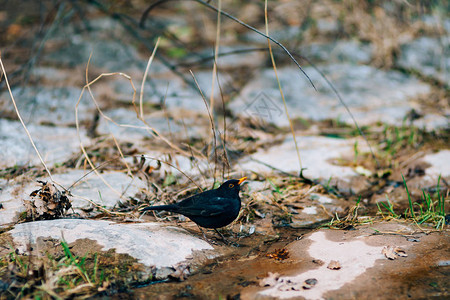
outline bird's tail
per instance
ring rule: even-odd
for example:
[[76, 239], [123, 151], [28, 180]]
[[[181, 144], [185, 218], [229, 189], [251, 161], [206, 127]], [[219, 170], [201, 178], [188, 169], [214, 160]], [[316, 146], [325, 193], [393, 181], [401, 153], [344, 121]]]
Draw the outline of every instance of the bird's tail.
[[159, 211], [162, 210], [169, 211], [171, 212], [176, 211], [177, 207], [178, 206], [172, 205], [161, 205], [157, 206], [152, 206], [146, 207], [140, 210], [141, 211], [155, 210]]

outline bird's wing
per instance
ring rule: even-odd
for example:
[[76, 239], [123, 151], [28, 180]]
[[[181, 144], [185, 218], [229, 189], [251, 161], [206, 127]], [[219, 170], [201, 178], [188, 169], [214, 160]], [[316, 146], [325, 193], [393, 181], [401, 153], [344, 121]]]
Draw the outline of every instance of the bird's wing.
[[221, 197], [212, 197], [207, 200], [203, 199], [190, 199], [189, 203], [182, 203], [186, 205], [180, 205], [178, 212], [183, 214], [187, 216], [212, 216], [219, 215], [229, 210], [232, 206], [230, 199]]

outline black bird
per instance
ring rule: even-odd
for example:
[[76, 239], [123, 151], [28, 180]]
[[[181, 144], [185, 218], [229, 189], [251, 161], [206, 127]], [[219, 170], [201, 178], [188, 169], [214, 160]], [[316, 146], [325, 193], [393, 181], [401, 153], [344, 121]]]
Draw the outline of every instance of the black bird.
[[146, 207], [140, 211], [157, 210], [157, 211], [161, 210], [178, 213], [187, 217], [201, 227], [215, 229], [226, 226], [235, 220], [239, 213], [241, 206], [241, 201], [239, 196], [240, 184], [248, 177], [243, 177], [238, 180], [233, 179], [225, 182], [218, 188], [200, 193], [187, 198], [175, 204], [155, 206]]

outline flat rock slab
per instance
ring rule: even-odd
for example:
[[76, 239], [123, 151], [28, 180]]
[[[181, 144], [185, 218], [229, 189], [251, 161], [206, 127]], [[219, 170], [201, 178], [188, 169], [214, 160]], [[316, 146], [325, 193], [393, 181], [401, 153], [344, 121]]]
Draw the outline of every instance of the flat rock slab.
[[[334, 64], [319, 67], [320, 69], [336, 88], [351, 111], [359, 125], [367, 125], [379, 122], [400, 125], [410, 109], [417, 108], [412, 101], [416, 97], [430, 92], [430, 86], [411, 76], [395, 71], [383, 71], [370, 66], [349, 64]], [[301, 118], [309, 120], [317, 120], [336, 119], [349, 124], [353, 123], [348, 113], [331, 89], [317, 71], [310, 67], [303, 68], [317, 87], [316, 92], [296, 67], [284, 67], [277, 70], [291, 119]], [[235, 114], [248, 117], [258, 118], [265, 122], [272, 123], [279, 126], [289, 126], [275, 75], [273, 69], [265, 69], [257, 77], [245, 86], [240, 95], [230, 106]]]
[[[67, 173], [52, 175], [55, 181], [67, 188], [76, 182], [77, 182], [70, 190], [73, 195], [70, 199], [74, 208], [88, 208], [93, 206], [92, 202], [105, 208], [109, 209], [115, 206], [121, 201], [127, 200], [129, 197], [133, 197], [142, 189], [146, 187], [145, 183], [136, 177], [132, 178], [121, 172], [117, 172], [111, 171], [100, 173], [101, 178], [93, 172], [85, 176], [87, 171], [79, 170], [74, 170]], [[91, 202], [85, 199], [91, 200]]]
[[[276, 226], [290, 227], [298, 229], [305, 228], [314, 228], [320, 225], [326, 220], [331, 220], [330, 215], [343, 215], [348, 207], [354, 204], [344, 199], [339, 199], [329, 195], [325, 195], [318, 193], [312, 192], [306, 197], [296, 197], [283, 200], [287, 208], [287, 210], [291, 215], [289, 222], [282, 220], [272, 223]], [[273, 186], [267, 181], [263, 181], [265, 182], [248, 180], [244, 185], [242, 189], [244, 194], [251, 194], [253, 199], [258, 199], [257, 202], [264, 202], [270, 206], [273, 202]], [[300, 190], [298, 194], [303, 194]], [[278, 208], [274, 207], [272, 208], [275, 210]]]
[[439, 176], [445, 179], [450, 178], [450, 150], [442, 150], [433, 154], [429, 154], [423, 157], [422, 160], [432, 165], [426, 169], [425, 172], [426, 176], [431, 180], [437, 182]]
[[[297, 141], [299, 148], [303, 168], [307, 168], [302, 172], [304, 176], [311, 179], [317, 179], [322, 182], [331, 186], [336, 186], [340, 191], [356, 193], [367, 187], [364, 180], [353, 168], [345, 166], [340, 166], [332, 163], [343, 157], [352, 157], [354, 149], [355, 142], [358, 141], [358, 145], [363, 145], [363, 141], [354, 139], [348, 140], [323, 137], [307, 136], [298, 136]], [[265, 150], [259, 150], [248, 158], [243, 159], [240, 166], [243, 170], [266, 173], [275, 171], [268, 166], [271, 166], [281, 171], [299, 175], [300, 167], [293, 137], [289, 137], [281, 144]]]
[[424, 75], [433, 77], [448, 85], [450, 84], [449, 74], [450, 72], [450, 40], [448, 34], [447, 37], [443, 38], [421, 37], [411, 42], [402, 45], [400, 57], [398, 63], [400, 66], [408, 70], [414, 70]]
[[[192, 72], [198, 85], [190, 86], [180, 78], [166, 75], [153, 73], [152, 67], [150, 67], [150, 72], [145, 84], [143, 94], [143, 101], [158, 105], [164, 106], [169, 110], [182, 108], [188, 110], [204, 114], [207, 119], [208, 110], [202, 97], [203, 94], [208, 104], [210, 95], [213, 94], [216, 99], [221, 99], [221, 90], [226, 91], [232, 89], [233, 83], [233, 78], [228, 74], [222, 72], [219, 76], [219, 82], [213, 75], [212, 71], [202, 71]], [[111, 81], [111, 88], [119, 101], [130, 103], [134, 90], [128, 81], [122, 79]], [[141, 78], [139, 78], [139, 83], [135, 82], [134, 86], [137, 90], [136, 102], [139, 101], [140, 94]], [[191, 72], [186, 72], [181, 74], [193, 82]], [[213, 84], [213, 79], [214, 77], [214, 87]]]
[[[55, 181], [66, 188], [70, 188], [72, 196], [69, 197], [72, 205], [76, 212], [81, 212], [80, 209], [88, 209], [100, 206], [107, 209], [111, 209], [121, 201], [125, 201], [130, 197], [134, 197], [140, 190], [146, 187], [145, 183], [137, 178], [132, 178], [121, 172], [105, 172], [100, 174], [101, 178], [92, 172], [86, 176], [86, 172], [81, 170], [75, 170], [65, 173], [52, 175]], [[25, 210], [23, 203], [24, 199], [30, 200], [30, 193], [41, 188], [37, 182], [19, 183], [12, 181], [3, 184], [5, 187], [0, 190], [0, 203], [4, 204], [0, 212], [0, 225], [4, 225], [18, 220], [18, 216]], [[50, 178], [37, 178], [42, 181], [50, 181]], [[112, 187], [108, 187], [105, 183], [106, 182]], [[2, 184], [0, 181], [0, 188]], [[70, 187], [75, 183], [73, 187]]]
[[7, 224], [18, 221], [19, 214], [25, 210], [22, 199], [23, 199], [23, 184], [18, 184], [12, 183], [6, 180], [0, 179], [0, 202], [2, 206], [0, 210], [0, 227]]
[[[18, 107], [19, 111], [27, 124], [33, 124], [37, 125], [52, 124], [60, 126], [73, 126], [76, 122], [75, 113], [77, 103], [82, 91], [82, 87], [41, 87], [26, 87], [16, 88], [12, 90], [16, 102]], [[85, 92], [78, 106], [78, 116], [80, 121], [92, 118], [95, 107], [93, 101], [89, 101], [89, 94]], [[11, 102], [9, 93], [5, 92], [0, 95], [0, 111], [5, 114], [11, 117], [16, 116], [13, 106]], [[51, 68], [48, 72], [54, 72]]]
[[[44, 160], [50, 167], [55, 163], [62, 163], [69, 159], [73, 153], [80, 151], [79, 142], [76, 129], [72, 128], [59, 127], [35, 125], [32, 124], [27, 127], [34, 141]], [[0, 119], [0, 168], [11, 167], [15, 165], [35, 165], [40, 164], [40, 160], [32, 147], [30, 142], [20, 122]], [[82, 141], [87, 142], [85, 135], [83, 132], [80, 133]]]
[[[407, 180], [407, 183], [410, 193], [418, 197], [423, 197], [423, 189], [428, 190], [437, 188], [438, 182], [441, 193], [445, 188], [445, 187], [450, 180], [450, 150], [444, 149], [437, 152], [424, 155], [424, 156], [412, 161], [408, 167], [408, 172], [416, 169], [424, 172]], [[400, 174], [396, 175], [395, 180], [400, 181], [402, 180]], [[392, 199], [399, 198], [404, 198], [401, 193]], [[381, 196], [379, 200], [384, 201], [384, 200]], [[401, 185], [400, 190], [405, 189]]]
[[311, 43], [301, 48], [299, 53], [306, 57], [310, 60], [314, 62], [340, 63], [344, 62], [368, 64], [372, 58], [373, 52], [374, 52], [373, 47], [368, 43], [364, 43], [354, 40], [340, 40], [329, 43]]
[[[446, 277], [445, 264], [448, 260], [448, 252], [450, 248], [450, 238], [447, 232], [436, 232], [430, 235], [417, 231], [414, 225], [408, 226], [400, 224], [381, 223], [363, 227], [353, 231], [342, 231], [322, 229], [306, 236], [302, 240], [293, 242], [286, 247], [290, 254], [290, 264], [301, 261], [300, 268], [297, 272], [290, 270], [289, 275], [271, 274], [259, 282], [264, 288], [249, 288], [241, 293], [241, 299], [348, 299], [350, 295], [358, 299], [374, 299], [427, 298], [431, 296], [448, 296], [448, 277]], [[407, 256], [394, 255], [394, 259], [388, 259], [382, 252], [386, 246], [401, 247]], [[338, 262], [335, 269], [331, 268], [330, 261]], [[388, 234], [395, 231], [398, 235]], [[314, 283], [309, 285], [304, 282]]]
[[59, 43], [60, 47], [42, 56], [43, 61], [64, 66], [71, 67], [86, 65], [91, 55], [90, 64], [90, 69], [96, 68], [100, 68], [106, 71], [119, 72], [127, 72], [145, 69], [146, 62], [146, 58], [141, 58], [136, 49], [129, 46], [128, 34], [123, 28], [118, 21], [107, 18], [101, 18], [94, 20], [86, 20], [85, 25], [89, 26], [89, 29], [80, 31], [79, 27], [70, 25], [57, 27], [49, 38], [54, 42]]
[[[175, 111], [171, 110], [170, 115], [166, 115], [164, 111], [159, 111], [147, 114], [144, 114], [145, 123], [138, 119], [135, 111], [122, 108], [108, 110], [103, 112], [110, 120], [101, 116], [97, 132], [100, 134], [113, 134], [115, 138], [121, 141], [128, 141], [137, 143], [145, 138], [153, 138], [153, 129], [159, 133], [171, 139], [180, 138], [199, 138], [206, 135], [210, 126], [207, 122], [206, 116], [202, 116], [204, 123], [199, 119], [197, 114], [190, 111], [185, 111], [181, 110]], [[140, 144], [148, 144], [148, 140]]]
[[103, 247], [102, 252], [111, 249], [115, 249], [117, 253], [129, 254], [147, 267], [166, 268], [173, 268], [193, 255], [193, 251], [213, 250], [213, 247], [206, 242], [189, 234], [184, 230], [174, 227], [163, 227], [156, 223], [144, 223], [122, 224], [107, 221], [75, 219], [60, 219], [48, 221], [40, 221], [17, 224], [13, 230], [9, 231], [13, 239], [15, 248], [21, 253], [26, 253], [28, 243], [35, 244], [39, 237], [47, 237], [55, 239], [63, 239], [69, 244], [81, 239], [88, 239], [96, 242]]

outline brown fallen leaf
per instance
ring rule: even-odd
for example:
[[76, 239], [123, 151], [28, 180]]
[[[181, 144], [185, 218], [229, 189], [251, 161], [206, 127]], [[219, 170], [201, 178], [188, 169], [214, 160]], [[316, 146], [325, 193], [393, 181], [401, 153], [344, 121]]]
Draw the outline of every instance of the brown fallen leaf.
[[285, 248], [280, 248], [282, 249], [277, 249], [273, 252], [266, 255], [268, 257], [279, 261], [287, 259], [290, 255], [288, 250]]
[[327, 268], [333, 270], [337, 270], [341, 269], [341, 263], [340, 265], [339, 261], [331, 260], [327, 267]]
[[402, 257], [406, 257], [408, 256], [405, 251], [405, 250], [400, 247], [389, 246], [385, 246], [382, 250], [382, 254], [383, 254], [389, 259], [393, 260], [398, 258], [398, 256]]
[[26, 211], [26, 219], [30, 221], [56, 219], [64, 217], [72, 206], [69, 198], [67, 192], [58, 190], [58, 188], [53, 184], [37, 180], [42, 186], [37, 190], [33, 191], [28, 199], [24, 199], [23, 201]]
[[382, 250], [382, 254], [384, 254], [386, 258], [387, 258], [391, 260], [393, 260], [397, 258], [397, 257], [394, 252], [394, 249], [390, 246], [385, 246]]
[[407, 255], [405, 250], [403, 248], [399, 247], [395, 247], [394, 249], [394, 253], [399, 256], [403, 257], [407, 257], [409, 255]]

